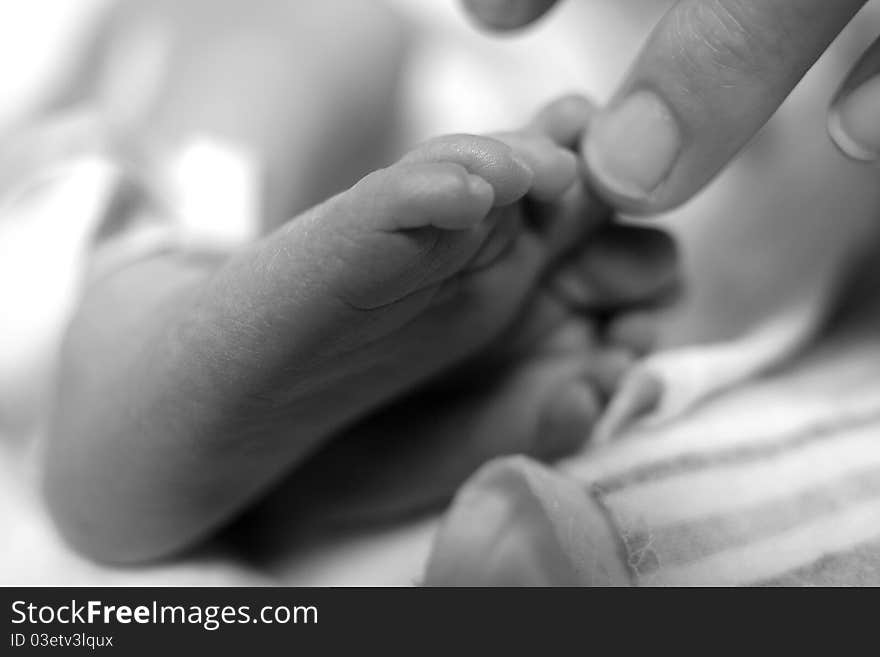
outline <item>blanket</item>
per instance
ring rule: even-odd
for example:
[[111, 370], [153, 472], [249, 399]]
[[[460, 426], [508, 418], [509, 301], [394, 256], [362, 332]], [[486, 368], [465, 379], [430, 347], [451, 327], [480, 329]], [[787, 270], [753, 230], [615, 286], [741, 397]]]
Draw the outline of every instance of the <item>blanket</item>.
[[485, 466], [459, 494], [438, 535], [427, 569], [428, 584], [587, 585], [649, 586], [812, 585], [833, 586], [880, 585], [880, 377], [880, 315], [830, 338], [795, 365], [708, 403], [671, 426], [634, 430], [614, 444], [591, 449], [551, 469], [518, 456]]

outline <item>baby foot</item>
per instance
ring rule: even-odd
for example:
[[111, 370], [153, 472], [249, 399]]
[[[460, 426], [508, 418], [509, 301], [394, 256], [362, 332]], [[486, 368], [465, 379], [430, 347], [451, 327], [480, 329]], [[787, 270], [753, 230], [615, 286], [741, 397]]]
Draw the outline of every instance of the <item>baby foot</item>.
[[[274, 525], [268, 518], [288, 517], [296, 510], [330, 521], [346, 523], [388, 518], [420, 510], [447, 499], [472, 472], [490, 458], [520, 452], [545, 460], [567, 455], [585, 444], [607, 401], [637, 357], [650, 350], [653, 336], [651, 310], [676, 290], [677, 274], [675, 245], [665, 233], [652, 228], [618, 225], [601, 220], [606, 217], [577, 184], [559, 196], [548, 183], [539, 189], [551, 191], [543, 202], [533, 188], [525, 215], [550, 255], [546, 275], [530, 290], [514, 321], [485, 350], [426, 386], [374, 414], [337, 437], [261, 506], [260, 523]], [[559, 146], [574, 145], [587, 122], [592, 107], [584, 100], [564, 99], [549, 106], [525, 133], [498, 135], [509, 144], [548, 139]], [[297, 502], [308, 498], [310, 512]], [[548, 167], [532, 164], [534, 170], [546, 172]], [[529, 157], [541, 155], [526, 149]]]
[[[239, 419], [246, 415], [248, 431], [263, 433], [294, 432], [289, 460], [273, 455], [280, 464], [294, 461], [325, 437], [393, 398], [471, 356], [504, 332], [523, 309], [548, 261], [549, 251], [541, 234], [531, 225], [530, 198], [546, 202], [565, 193], [577, 176], [574, 156], [548, 139], [524, 135], [512, 145], [487, 137], [459, 135], [432, 140], [387, 168], [368, 175], [354, 187], [305, 213], [230, 262], [210, 281], [184, 334], [190, 337], [202, 363], [222, 362], [227, 390], [219, 390]], [[217, 326], [226, 328], [216, 343], [205, 337], [218, 334]]]

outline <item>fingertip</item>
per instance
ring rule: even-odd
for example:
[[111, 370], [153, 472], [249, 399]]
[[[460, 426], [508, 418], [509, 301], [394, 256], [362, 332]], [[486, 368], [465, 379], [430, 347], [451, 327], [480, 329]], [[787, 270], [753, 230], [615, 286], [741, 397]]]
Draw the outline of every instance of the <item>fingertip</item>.
[[648, 91], [638, 91], [623, 100], [596, 114], [589, 129], [583, 133], [581, 146], [588, 177], [603, 196], [617, 207], [628, 212], [648, 212], [654, 209], [658, 193], [669, 178], [682, 152], [682, 137], [677, 118], [667, 104], [658, 94]]

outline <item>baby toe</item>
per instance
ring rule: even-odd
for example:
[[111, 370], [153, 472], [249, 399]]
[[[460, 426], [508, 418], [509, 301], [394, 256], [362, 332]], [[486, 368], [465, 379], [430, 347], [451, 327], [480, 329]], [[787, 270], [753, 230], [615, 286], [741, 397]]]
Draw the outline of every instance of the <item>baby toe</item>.
[[448, 230], [461, 230], [472, 227], [486, 217], [494, 202], [494, 190], [482, 177], [470, 173], [460, 165], [448, 162], [399, 164], [371, 175], [354, 192], [354, 198], [360, 198], [362, 216], [378, 223], [379, 227], [388, 230], [407, 230], [432, 226]]
[[548, 202], [558, 198], [577, 180], [578, 162], [574, 153], [560, 146], [546, 136], [521, 133], [502, 133], [495, 136], [501, 141], [509, 145], [516, 155], [528, 164], [533, 174], [532, 186], [529, 191], [529, 196], [537, 201]]
[[479, 176], [489, 183], [494, 191], [494, 202], [496, 206], [508, 205], [522, 198], [531, 188], [534, 175], [529, 165], [506, 144], [496, 139], [486, 137], [459, 134], [445, 136], [433, 139], [423, 144], [402, 158], [399, 164], [453, 163], [464, 167], [469, 173]]
[[349, 305], [360, 310], [373, 310], [389, 306], [415, 293], [434, 289], [463, 268], [479, 249], [492, 226], [480, 224], [492, 209], [494, 192], [485, 180], [452, 163], [395, 165], [368, 175], [352, 188], [314, 209], [302, 220], [292, 222], [284, 234], [288, 241], [296, 235], [301, 244], [309, 243], [302, 260], [312, 262], [315, 269], [320, 271], [324, 286]]

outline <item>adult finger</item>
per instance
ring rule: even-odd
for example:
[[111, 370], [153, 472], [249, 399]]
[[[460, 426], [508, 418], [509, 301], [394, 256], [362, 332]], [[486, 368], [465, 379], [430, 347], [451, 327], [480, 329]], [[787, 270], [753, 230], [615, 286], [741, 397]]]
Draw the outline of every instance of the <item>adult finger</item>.
[[618, 207], [631, 212], [655, 212], [669, 209], [689, 199], [717, 174], [769, 118], [827, 46], [867, 0], [679, 0], [663, 18], [652, 33], [625, 82], [606, 110], [597, 113], [582, 145], [590, 177], [608, 200]]

